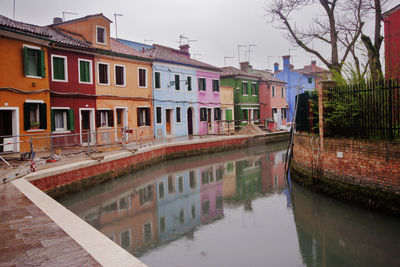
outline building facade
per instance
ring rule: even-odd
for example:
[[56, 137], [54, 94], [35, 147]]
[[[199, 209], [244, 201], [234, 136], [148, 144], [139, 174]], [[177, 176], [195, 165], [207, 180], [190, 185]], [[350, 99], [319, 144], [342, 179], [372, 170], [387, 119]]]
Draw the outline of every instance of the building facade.
[[384, 29], [385, 51], [385, 79], [400, 79], [400, 5], [398, 5], [383, 14]]

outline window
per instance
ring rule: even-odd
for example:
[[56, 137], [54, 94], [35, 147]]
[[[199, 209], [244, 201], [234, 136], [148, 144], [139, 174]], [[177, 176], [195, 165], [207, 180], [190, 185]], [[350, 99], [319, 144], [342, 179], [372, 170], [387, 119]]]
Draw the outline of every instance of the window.
[[277, 108], [272, 108], [272, 114], [273, 116], [276, 112], [277, 114]]
[[206, 79], [204, 78], [198, 78], [198, 85], [199, 91], [206, 91]]
[[180, 76], [179, 75], [175, 75], [175, 90], [180, 90]]
[[244, 95], [248, 95], [248, 86], [247, 82], [243, 82], [242, 85], [242, 94]]
[[151, 225], [150, 223], [147, 223], [143, 225], [144, 237], [144, 241], [146, 242], [151, 241], [152, 236]]
[[225, 109], [225, 120], [229, 120], [228, 121], [232, 120], [232, 110], [231, 109], [227, 109], [226, 111]]
[[164, 197], [164, 184], [165, 183], [161, 182], [159, 184], [159, 197], [162, 198]]
[[217, 120], [221, 120], [221, 109], [219, 108], [214, 108], [214, 118], [215, 122]]
[[192, 91], [192, 77], [188, 76], [187, 79], [188, 91]]
[[308, 77], [308, 82], [310, 85], [313, 81], [312, 77]]
[[165, 218], [164, 216], [160, 218], [160, 232], [165, 232], [166, 228]]
[[109, 85], [109, 64], [105, 63], [98, 63], [98, 83], [101, 84]]
[[106, 39], [106, 28], [98, 26], [96, 26], [96, 41], [97, 43], [106, 45], [107, 44]]
[[242, 112], [243, 116], [242, 119], [244, 120], [248, 120], [248, 110], [247, 109], [243, 109]]
[[125, 210], [130, 209], [130, 197], [129, 196], [119, 199], [119, 205], [118, 209], [121, 210]]
[[213, 92], [219, 92], [219, 80], [213, 80]]
[[275, 97], [275, 86], [272, 86], [272, 97]]
[[287, 115], [286, 114], [286, 108], [281, 108], [281, 113], [282, 119], [286, 119]]
[[281, 93], [283, 99], [285, 96], [285, 92], [284, 87], [281, 87]]
[[162, 107], [156, 107], [156, 122], [157, 124], [161, 124], [162, 122]]
[[253, 118], [254, 120], [258, 120], [259, 118], [259, 110], [257, 109], [253, 109]]
[[203, 214], [204, 214], [208, 215], [210, 210], [210, 205], [209, 200], [205, 200], [204, 202], [203, 200], [202, 206], [202, 210]]
[[138, 68], [138, 74], [139, 78], [138, 76], [139, 87], [143, 88], [147, 88], [147, 69], [142, 68]]
[[68, 81], [67, 70], [67, 57], [63, 56], [53, 55], [51, 56], [52, 70], [52, 80], [55, 81], [64, 81], [64, 82]]
[[137, 118], [138, 126], [149, 126], [151, 125], [150, 114], [150, 108], [148, 107], [139, 107], [141, 108], [137, 108]]
[[28, 46], [24, 45], [23, 49], [24, 63], [24, 72], [25, 76], [36, 77], [45, 77], [45, 64], [44, 51], [42, 50], [38, 47]]
[[222, 196], [218, 196], [216, 199], [216, 209], [218, 210], [222, 209], [223, 205], [223, 198]]
[[183, 191], [183, 178], [184, 177], [180, 176], [178, 178], [178, 184], [179, 192], [182, 193]]
[[253, 96], [257, 96], [258, 95], [257, 84], [256, 83], [252, 83], [252, 94]]
[[118, 86], [126, 86], [125, 77], [125, 66], [123, 65], [114, 65], [115, 70], [114, 74], [115, 78], [115, 85]]
[[192, 205], [191, 208], [191, 218], [194, 219], [195, 219], [196, 215], [196, 210], [195, 205]]
[[171, 194], [169, 193], [174, 193], [175, 191], [175, 180], [173, 176], [171, 175], [169, 175], [168, 178], [168, 193]]
[[120, 233], [120, 235], [121, 247], [125, 248], [125, 249], [130, 247], [130, 232], [131, 231], [127, 230]]
[[190, 171], [189, 174], [189, 185], [191, 189], [195, 189], [196, 188], [196, 184], [195, 173], [194, 171]]
[[155, 72], [155, 87], [156, 89], [160, 89], [161, 87], [161, 73], [159, 72]]
[[92, 83], [92, 71], [91, 73], [92, 65], [92, 61], [90, 60], [78, 59], [79, 77], [79, 82], [82, 83], [88, 83], [88, 84]]
[[113, 127], [114, 125], [114, 121], [113, 110], [97, 110], [96, 113], [96, 127]]
[[181, 123], [181, 107], [176, 107], [176, 121], [177, 123]]
[[200, 121], [207, 121], [207, 109], [205, 108], [200, 108]]
[[179, 219], [180, 225], [183, 225], [184, 223], [184, 211], [185, 210], [181, 209], [179, 215]]
[[44, 103], [24, 103], [24, 128], [25, 130], [38, 129], [47, 129], [47, 105]]
[[73, 109], [64, 108], [66, 109], [58, 108], [52, 108], [51, 111], [51, 130], [53, 131], [57, 131], [74, 130], [74, 114]]
[[143, 205], [147, 203], [152, 201], [153, 197], [153, 184], [152, 186], [151, 184], [144, 187], [139, 190], [140, 198], [140, 205]]

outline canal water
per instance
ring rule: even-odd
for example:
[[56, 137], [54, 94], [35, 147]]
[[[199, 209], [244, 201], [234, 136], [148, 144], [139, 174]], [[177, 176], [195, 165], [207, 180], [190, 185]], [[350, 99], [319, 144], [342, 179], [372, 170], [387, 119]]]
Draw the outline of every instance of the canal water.
[[59, 200], [65, 206], [149, 266], [329, 266], [400, 266], [400, 218], [368, 211], [316, 194], [293, 183], [289, 184], [284, 177], [284, 160], [286, 144], [270, 145], [163, 162], [145, 170], [120, 178]]

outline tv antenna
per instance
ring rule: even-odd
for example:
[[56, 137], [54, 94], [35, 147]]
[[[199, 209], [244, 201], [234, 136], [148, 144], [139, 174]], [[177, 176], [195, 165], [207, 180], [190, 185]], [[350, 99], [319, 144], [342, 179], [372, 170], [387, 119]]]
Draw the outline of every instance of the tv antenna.
[[241, 47], [245, 48], [247, 46], [245, 45], [238, 45], [238, 56], [239, 66], [240, 64], [240, 49]]
[[63, 16], [63, 23], [65, 20], [65, 15], [68, 14], [74, 15], [78, 15], [78, 13], [72, 12], [66, 12], [64, 11], [62, 12]]
[[179, 39], [179, 45], [183, 45], [182, 44], [184, 40], [188, 40], [189, 38], [184, 36], [184, 34], [183, 34], [179, 35], [179, 37], [180, 41]]
[[195, 59], [197, 58], [195, 57], [199, 57], [196, 59], [200, 59], [201, 59], [201, 54], [194, 53], [193, 55], [193, 59]]
[[226, 68], [226, 59], [230, 58], [231, 59], [235, 58], [231, 56], [224, 56], [224, 65]]
[[252, 53], [251, 47], [255, 47], [258, 45], [250, 44], [248, 46], [248, 51], [247, 49], [248, 53], [248, 60], [250, 64], [250, 57], [251, 51]]

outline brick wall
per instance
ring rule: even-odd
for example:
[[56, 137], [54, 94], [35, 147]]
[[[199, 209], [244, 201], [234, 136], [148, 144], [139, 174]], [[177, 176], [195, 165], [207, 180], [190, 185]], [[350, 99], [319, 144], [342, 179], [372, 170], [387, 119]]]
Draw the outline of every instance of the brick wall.
[[[390, 192], [400, 193], [400, 143], [396, 142], [365, 140], [337, 139], [325, 137], [323, 141], [323, 153], [320, 152], [319, 162], [322, 175], [327, 178], [354, 185], [364, 186]], [[295, 134], [294, 140], [293, 161], [304, 170], [311, 174], [311, 170], [313, 157], [313, 147], [315, 156], [318, 152], [318, 137], [304, 134]], [[316, 164], [316, 159], [314, 159], [314, 167]]]

